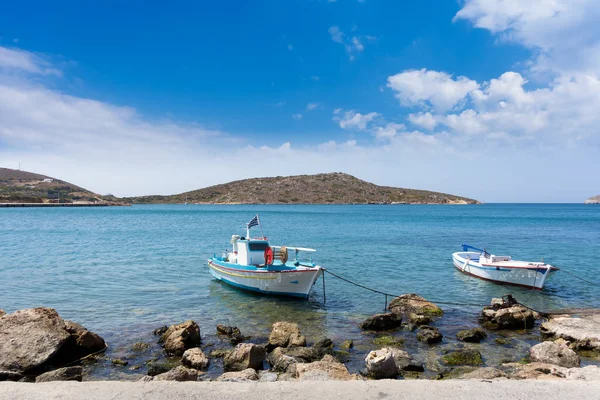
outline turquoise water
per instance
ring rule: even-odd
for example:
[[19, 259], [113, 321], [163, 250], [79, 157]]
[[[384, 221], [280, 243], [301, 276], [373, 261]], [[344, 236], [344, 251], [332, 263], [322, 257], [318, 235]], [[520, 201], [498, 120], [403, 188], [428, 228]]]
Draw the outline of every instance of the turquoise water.
[[[486, 204], [474, 206], [421, 205], [417, 206], [240, 206], [162, 205], [104, 208], [50, 209], [0, 209], [0, 307], [8, 312], [41, 305], [55, 308], [65, 318], [74, 320], [101, 334], [112, 345], [108, 355], [128, 357], [141, 363], [144, 356], [131, 355], [128, 349], [136, 340], [155, 342], [150, 332], [158, 326], [192, 318], [200, 323], [205, 344], [223, 345], [213, 332], [217, 323], [234, 324], [258, 342], [268, 335], [270, 323], [280, 320], [295, 320], [311, 340], [327, 335], [335, 340], [353, 339], [360, 345], [353, 351], [351, 365], [359, 366], [372, 338], [358, 329], [357, 324], [367, 315], [383, 311], [385, 298], [326, 276], [327, 301], [324, 305], [321, 281], [317, 283], [309, 301], [265, 297], [238, 291], [214, 280], [208, 272], [206, 258], [227, 249], [232, 234], [245, 234], [244, 225], [257, 212], [272, 243], [316, 248], [315, 261], [333, 272], [386, 292], [401, 294], [414, 292], [432, 300], [487, 304], [491, 298], [511, 293], [523, 302], [543, 310], [572, 307], [600, 307], [600, 289], [558, 271], [540, 292], [498, 285], [460, 274], [452, 265], [451, 253], [459, 250], [462, 243], [485, 247], [491, 252], [510, 255], [518, 259], [545, 261], [597, 282], [600, 269], [600, 207], [582, 205]], [[454, 330], [476, 325], [479, 307], [444, 306], [447, 315], [436, 323], [448, 339], [445, 345], [450, 347]], [[415, 343], [415, 350], [425, 360], [429, 350]], [[514, 349], [507, 349], [506, 354], [515, 358]], [[113, 372], [93, 372], [104, 377]], [[401, 332], [411, 343], [412, 335]], [[121, 374], [135, 374], [139, 372], [126, 370]]]

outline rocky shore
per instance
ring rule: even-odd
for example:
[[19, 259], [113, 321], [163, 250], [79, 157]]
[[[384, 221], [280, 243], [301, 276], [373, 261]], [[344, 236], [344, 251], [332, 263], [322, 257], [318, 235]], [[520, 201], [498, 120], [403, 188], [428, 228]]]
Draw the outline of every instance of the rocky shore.
[[[282, 321], [274, 323], [264, 339], [247, 337], [235, 326], [216, 325], [216, 333], [225, 345], [219, 348], [202, 340], [201, 323], [191, 320], [154, 329], [155, 343], [133, 342], [130, 351], [143, 354], [152, 346], [160, 346], [164, 358], [151, 357], [142, 365], [129, 365], [128, 357], [109, 359], [111, 365], [117, 370], [125, 368], [139, 372], [138, 379], [145, 382], [170, 381], [266, 382], [285, 381], [345, 381], [391, 379], [511, 379], [600, 380], [600, 369], [595, 365], [582, 365], [582, 360], [600, 360], [600, 315], [560, 316], [543, 320], [538, 313], [516, 303], [508, 303], [496, 298], [480, 312], [479, 327], [466, 327], [452, 335], [452, 346], [442, 346], [450, 338], [445, 330], [436, 326], [445, 313], [440, 307], [415, 294], [407, 294], [391, 300], [386, 313], [373, 315], [359, 324], [364, 334], [377, 336], [370, 348], [360, 349], [364, 361], [360, 370], [351, 372], [346, 364], [350, 351], [356, 352], [352, 338], [335, 344], [330, 338], [306, 338], [296, 322]], [[80, 325], [62, 319], [54, 309], [34, 308], [7, 314], [0, 310], [0, 380], [27, 382], [43, 382], [67, 380], [86, 381], [86, 370], [98, 363], [107, 361], [105, 351], [107, 347], [103, 338]], [[539, 342], [530, 348], [528, 356], [517, 362], [490, 363], [480, 345], [494, 338], [492, 346], [507, 345], [497, 338], [498, 333], [526, 334], [539, 327]], [[404, 345], [398, 333], [415, 337], [416, 341], [432, 350], [426, 359], [416, 357], [412, 350]], [[218, 375], [206, 373], [209, 368], [220, 370]]]

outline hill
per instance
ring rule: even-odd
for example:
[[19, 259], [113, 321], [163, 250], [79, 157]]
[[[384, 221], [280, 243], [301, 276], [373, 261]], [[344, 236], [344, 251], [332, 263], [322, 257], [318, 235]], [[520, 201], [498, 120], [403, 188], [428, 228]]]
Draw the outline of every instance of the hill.
[[590, 198], [585, 201], [584, 204], [600, 204], [600, 195], [598, 195]]
[[24, 171], [5, 168], [0, 168], [0, 203], [48, 203], [52, 202], [69, 203], [99, 203], [120, 204], [119, 199], [99, 195], [80, 187], [65, 181], [44, 175]]
[[204, 204], [479, 204], [477, 200], [442, 193], [420, 190], [379, 186], [344, 173], [329, 173], [325, 174], [280, 177], [256, 178], [236, 181], [170, 196], [143, 196], [122, 199], [134, 203], [141, 204], [162, 203], [182, 203], [186, 202]]

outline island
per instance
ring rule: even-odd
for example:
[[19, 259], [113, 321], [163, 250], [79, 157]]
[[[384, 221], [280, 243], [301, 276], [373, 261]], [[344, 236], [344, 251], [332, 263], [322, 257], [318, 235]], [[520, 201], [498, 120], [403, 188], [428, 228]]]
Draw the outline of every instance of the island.
[[121, 200], [136, 204], [166, 204], [183, 203], [206, 204], [481, 204], [477, 200], [450, 194], [421, 190], [381, 186], [359, 179], [349, 174], [337, 172], [312, 175], [284, 176], [257, 178], [240, 180], [173, 195], [154, 195], [124, 198]]
[[594, 196], [586, 200], [585, 200], [584, 204], [600, 204], [600, 195], [596, 195], [598, 196]]

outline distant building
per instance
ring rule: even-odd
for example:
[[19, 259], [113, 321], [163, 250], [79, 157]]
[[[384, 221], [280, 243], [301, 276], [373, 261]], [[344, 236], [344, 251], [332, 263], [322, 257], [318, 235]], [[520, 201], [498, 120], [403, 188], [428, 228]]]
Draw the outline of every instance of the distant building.
[[47, 179], [43, 179], [42, 182], [49, 183], [53, 182], [53, 179], [49, 178], [45, 178]]

